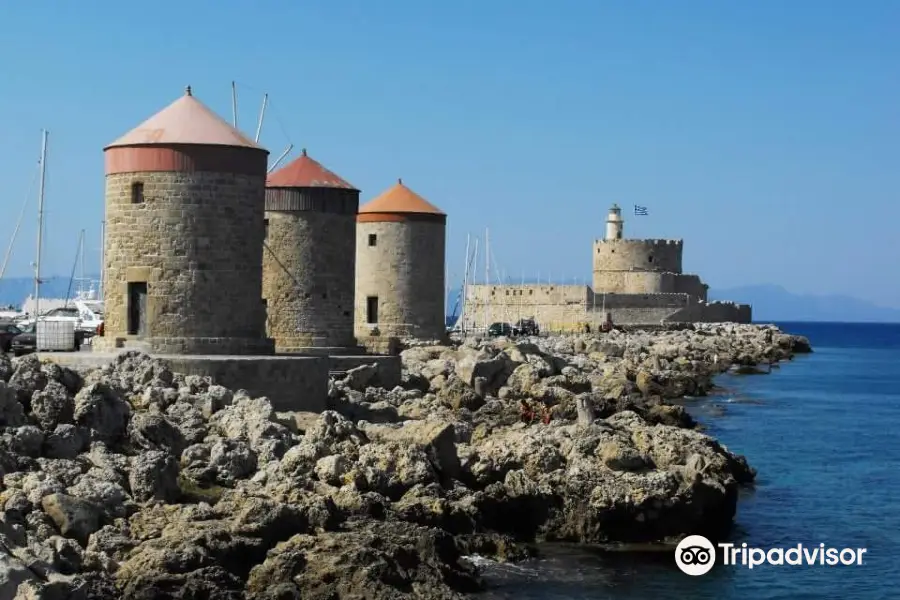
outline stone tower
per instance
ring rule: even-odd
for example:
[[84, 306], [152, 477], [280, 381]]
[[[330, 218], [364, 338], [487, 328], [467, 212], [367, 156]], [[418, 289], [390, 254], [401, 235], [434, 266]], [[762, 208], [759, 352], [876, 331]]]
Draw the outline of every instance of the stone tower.
[[357, 218], [357, 243], [355, 309], [356, 334], [362, 343], [369, 336], [401, 337], [410, 336], [422, 339], [438, 339], [445, 336], [445, 244], [446, 214], [415, 193], [398, 180], [397, 184], [362, 207]]
[[359, 190], [309, 157], [304, 149], [300, 157], [268, 177], [265, 200], [266, 242], [263, 257], [263, 294], [267, 307], [267, 333], [274, 339], [278, 352], [292, 352], [307, 347], [346, 347], [355, 345], [354, 332], [354, 300], [356, 245], [356, 217], [359, 206]]
[[623, 233], [624, 222], [622, 218], [621, 209], [617, 204], [613, 204], [609, 211], [606, 227], [606, 240], [622, 239]]
[[274, 344], [265, 337], [265, 309], [261, 298], [264, 225], [263, 210], [268, 152], [252, 142], [191, 95], [189, 86], [183, 96], [105, 148], [105, 176], [106, 230], [104, 267], [105, 332], [100, 347], [121, 347], [138, 340], [152, 352], [195, 354], [271, 354]]

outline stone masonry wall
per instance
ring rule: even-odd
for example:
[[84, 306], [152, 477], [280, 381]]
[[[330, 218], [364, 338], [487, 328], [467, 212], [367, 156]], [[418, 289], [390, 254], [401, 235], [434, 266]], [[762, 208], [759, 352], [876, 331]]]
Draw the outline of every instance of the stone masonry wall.
[[586, 308], [589, 304], [590, 290], [586, 285], [474, 285], [470, 286], [464, 307], [463, 322], [467, 330], [484, 330], [492, 323], [499, 322], [514, 324], [520, 319], [534, 318], [541, 328], [547, 331], [565, 331], [581, 328], [586, 317]]
[[703, 300], [707, 300], [708, 291], [708, 287], [701, 279], [698, 275], [690, 274], [681, 274], [675, 277], [673, 293], [686, 293], [699, 299]]
[[670, 317], [670, 321], [693, 322], [727, 322], [748, 323], [752, 322], [752, 309], [750, 305], [731, 302], [696, 302]]
[[310, 211], [267, 211], [265, 215], [268, 222], [266, 243], [269, 248], [263, 252], [263, 298], [267, 301], [267, 334], [274, 339], [278, 352], [290, 352], [305, 347], [325, 346], [342, 347], [354, 345], [354, 305], [356, 238], [355, 214], [335, 214]]
[[595, 309], [593, 316], [598, 324], [605, 320], [605, 313], [609, 313], [614, 324], [656, 325], [671, 318], [675, 314], [689, 306], [696, 301], [686, 294], [664, 293], [666, 294], [596, 294], [592, 302]]
[[625, 289], [615, 289], [615, 282], [604, 282], [601, 273], [612, 271], [652, 271], [678, 274], [682, 273], [683, 240], [644, 240], [614, 240], [598, 240], [594, 242], [592, 258], [594, 277], [594, 289], [606, 289], [610, 292], [623, 292]]
[[604, 292], [611, 293], [639, 294], [675, 293], [676, 279], [681, 276], [674, 273], [651, 271], [603, 271], [594, 273], [594, 289], [600, 293]]
[[191, 375], [208, 376], [216, 383], [232, 389], [245, 389], [255, 397], [266, 396], [277, 411], [301, 411], [320, 412], [326, 409], [329, 369], [329, 357], [297, 357], [293, 356], [249, 357], [211, 357], [155, 355], [174, 371]]
[[468, 331], [484, 330], [490, 323], [503, 322], [513, 324], [521, 318], [534, 318], [543, 332], [582, 331], [587, 324], [593, 329], [605, 321], [608, 313], [615, 324], [657, 325], [662, 322], [691, 321], [726, 322], [749, 322], [749, 306], [730, 303], [706, 303], [686, 294], [676, 293], [650, 294], [627, 294], [607, 293], [596, 294], [586, 286], [572, 285], [504, 285], [496, 286], [474, 285], [470, 287], [464, 310], [463, 324]]
[[[264, 177], [204, 172], [186, 173], [148, 172], [107, 175], [106, 182], [106, 232], [104, 264], [105, 337], [100, 343], [109, 347], [135, 336], [128, 336], [128, 282], [147, 282], [147, 334], [144, 339], [155, 352], [236, 354], [272, 352], [272, 343], [265, 339], [265, 310], [261, 296], [262, 272]], [[132, 203], [132, 183], [143, 183], [143, 203]]]
[[[367, 297], [378, 296], [378, 331], [381, 337], [409, 336], [427, 339], [442, 338], [445, 334], [445, 223], [431, 221], [391, 221], [387, 222], [357, 222], [356, 253], [355, 327], [356, 336], [361, 343], [374, 332], [367, 322]], [[369, 246], [369, 235], [375, 235], [375, 246]]]

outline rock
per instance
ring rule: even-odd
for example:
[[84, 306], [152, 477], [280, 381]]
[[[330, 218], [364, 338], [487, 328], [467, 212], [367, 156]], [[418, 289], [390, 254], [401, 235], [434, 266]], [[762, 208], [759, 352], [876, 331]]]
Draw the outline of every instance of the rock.
[[514, 343], [500, 338], [445, 345], [404, 341], [401, 387], [381, 389], [371, 367], [328, 385], [328, 409], [322, 413], [275, 413], [268, 400], [219, 386], [209, 378], [172, 373], [162, 362], [136, 352], [124, 352], [107, 365], [79, 373], [29, 357], [0, 363], [0, 597], [97, 599], [358, 597], [375, 598], [458, 598], [481, 589], [481, 581], [459, 552], [513, 561], [532, 556], [522, 543], [557, 541], [591, 544], [676, 541], [688, 533], [721, 536], [732, 526], [740, 486], [752, 483], [756, 474], [746, 461], [700, 431], [684, 408], [668, 399], [709, 393], [716, 375], [732, 368], [763, 370], [805, 348], [804, 342], [769, 325], [699, 324], [647, 332], [638, 330], [531, 338]]
[[252, 570], [247, 583], [248, 598], [365, 598], [373, 600], [405, 598], [463, 599], [463, 594], [477, 592], [484, 588], [474, 569], [463, 564], [452, 538], [442, 531], [401, 523], [375, 523], [346, 531], [316, 535], [297, 535], [275, 547], [263, 563]]
[[258, 459], [256, 454], [247, 442], [241, 440], [221, 439], [213, 444], [209, 454], [209, 466], [216, 470], [218, 482], [228, 485], [233, 484], [235, 480], [246, 478], [257, 471]]
[[414, 445], [426, 451], [435, 469], [448, 478], [455, 478], [459, 476], [460, 466], [456, 448], [454, 427], [448, 423], [437, 421], [407, 421], [396, 426], [384, 425], [362, 425], [362, 430], [370, 440], [385, 442], [397, 442]]
[[8, 444], [10, 450], [14, 453], [37, 459], [40, 455], [44, 441], [44, 435], [42, 431], [34, 426], [26, 425], [15, 429]]
[[178, 464], [173, 456], [164, 451], [152, 450], [143, 453], [135, 457], [132, 461], [129, 477], [129, 484], [132, 495], [136, 501], [141, 502], [154, 500], [165, 502], [174, 502], [180, 494], [178, 483]]
[[0, 426], [18, 427], [25, 423], [25, 414], [24, 407], [18, 399], [17, 390], [0, 380]]
[[108, 386], [98, 383], [94, 383], [80, 390], [75, 398], [75, 404], [74, 417], [77, 424], [89, 429], [93, 438], [108, 443], [115, 443], [121, 440], [126, 431], [131, 411], [129, 405], [113, 390]]
[[332, 455], [321, 458], [317, 461], [314, 469], [316, 477], [321, 481], [328, 483], [335, 486], [341, 486], [344, 482], [344, 477], [350, 470], [351, 465], [347, 459], [341, 455]]
[[55, 493], [46, 496], [42, 499], [41, 504], [43, 511], [48, 514], [64, 536], [71, 537], [86, 545], [89, 536], [100, 528], [101, 524], [102, 508], [90, 501], [59, 493]]
[[14, 599], [21, 585], [33, 582], [37, 584], [35, 574], [24, 564], [19, 560], [4, 552], [0, 554], [0, 598], [7, 598]]
[[576, 403], [577, 411], [577, 424], [582, 427], [587, 427], [593, 424], [595, 420], [595, 416], [594, 409], [589, 396], [579, 396]]
[[12, 362], [8, 356], [4, 353], [0, 353], [0, 383], [4, 383], [8, 382], [10, 378], [13, 374], [14, 370]]
[[128, 428], [129, 441], [137, 447], [147, 450], [164, 450], [179, 456], [187, 444], [185, 439], [179, 428], [163, 415], [151, 413], [137, 413], [132, 416]]
[[50, 380], [42, 390], [35, 391], [32, 397], [31, 404], [32, 412], [41, 427], [47, 431], [53, 431], [59, 424], [72, 424], [74, 416], [74, 401], [69, 392], [60, 382]]
[[64, 459], [71, 459], [76, 457], [84, 448], [87, 442], [88, 436], [75, 426], [68, 424], [57, 425], [53, 432], [45, 436], [43, 453], [49, 458]]
[[295, 434], [304, 434], [319, 418], [319, 413], [300, 411], [288, 411], [275, 413], [274, 421], [286, 427], [291, 432]]
[[351, 369], [345, 375], [343, 381], [348, 388], [361, 391], [366, 389], [367, 386], [377, 378], [378, 370], [377, 364], [364, 364]]
[[44, 371], [38, 358], [35, 353], [13, 360], [14, 372], [8, 381], [8, 387], [16, 391], [16, 397], [26, 410], [30, 409], [30, 402], [34, 393], [43, 389], [47, 384], [49, 379]]

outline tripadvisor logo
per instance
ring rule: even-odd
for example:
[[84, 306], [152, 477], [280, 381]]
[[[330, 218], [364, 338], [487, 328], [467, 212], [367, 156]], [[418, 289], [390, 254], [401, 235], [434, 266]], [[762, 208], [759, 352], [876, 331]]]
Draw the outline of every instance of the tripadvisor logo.
[[[777, 566], [822, 565], [826, 566], [847, 565], [862, 565], [867, 548], [841, 548], [827, 547], [823, 544], [807, 547], [801, 544], [787, 548], [772, 548], [767, 550], [749, 547], [744, 542], [738, 547], [731, 543], [720, 543], [716, 545], [722, 550], [722, 564], [728, 566], [743, 566], [751, 569], [765, 564]], [[716, 546], [704, 536], [692, 535], [683, 539], [675, 549], [675, 561], [680, 570], [691, 576], [703, 575], [710, 571], [716, 562]]]
[[715, 547], [707, 538], [697, 535], [692, 535], [683, 539], [675, 549], [675, 558], [677, 566], [685, 573], [692, 576], [697, 576], [705, 574], [711, 570], [715, 563], [716, 557]]

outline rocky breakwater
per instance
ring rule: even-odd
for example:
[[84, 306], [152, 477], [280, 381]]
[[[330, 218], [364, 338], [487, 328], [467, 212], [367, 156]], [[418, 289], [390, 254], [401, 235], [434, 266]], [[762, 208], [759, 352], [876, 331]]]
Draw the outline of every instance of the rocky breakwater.
[[176, 374], [147, 356], [127, 352], [102, 369], [80, 373], [28, 357], [0, 363], [0, 598], [35, 599], [279, 598], [456, 598], [483, 588], [476, 568], [463, 557], [474, 552], [508, 561], [529, 555], [529, 542], [551, 540], [598, 543], [668, 540], [689, 533], [720, 534], [732, 523], [738, 487], [754, 479], [747, 462], [701, 432], [681, 407], [667, 404], [666, 399], [711, 390], [713, 375], [735, 364], [771, 363], [804, 349], [804, 341], [765, 327], [707, 326], [680, 331], [471, 343], [455, 346], [418, 346], [405, 350], [403, 385], [391, 390], [379, 389], [377, 368], [360, 366], [329, 386], [330, 409], [322, 414], [275, 413], [267, 400], [222, 387], [206, 379]]

